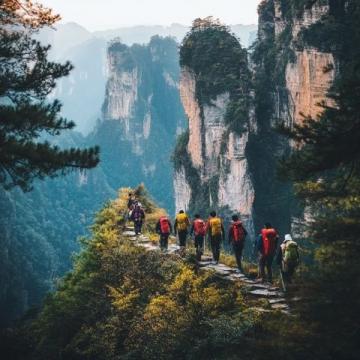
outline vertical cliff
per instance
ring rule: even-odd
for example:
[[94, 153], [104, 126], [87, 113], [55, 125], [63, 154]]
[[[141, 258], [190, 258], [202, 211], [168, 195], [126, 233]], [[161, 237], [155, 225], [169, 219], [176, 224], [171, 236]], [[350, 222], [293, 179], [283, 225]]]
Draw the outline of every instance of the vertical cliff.
[[290, 126], [302, 122], [305, 117], [316, 118], [322, 110], [322, 106], [330, 104], [327, 94], [335, 78], [336, 64], [333, 54], [329, 51], [315, 47], [305, 40], [305, 35], [321, 22], [331, 9], [329, 1], [320, 0], [316, 1], [296, 0], [291, 1], [279, 0], [264, 0], [259, 7], [259, 26], [258, 39], [252, 55], [254, 73], [256, 118], [258, 129], [256, 136], [252, 137], [249, 154], [252, 172], [255, 180], [256, 200], [255, 204], [256, 222], [258, 226], [266, 219], [272, 219], [282, 230], [289, 231], [294, 217], [301, 215], [302, 211], [293, 199], [291, 186], [278, 181], [275, 170], [279, 159], [290, 152], [292, 145], [278, 135], [273, 128], [280, 124]]
[[180, 55], [181, 68], [180, 85], [181, 98], [189, 123], [188, 133], [183, 134], [179, 139], [174, 155], [175, 171], [174, 187], [177, 210], [184, 208], [191, 212], [200, 211], [204, 216], [212, 208], [219, 210], [224, 215], [239, 211], [251, 234], [254, 234], [253, 215], [254, 190], [246, 153], [251, 121], [250, 82], [250, 73], [248, 68], [247, 53], [227, 28], [210, 19], [195, 21], [192, 29], [183, 42]]
[[240, 212], [252, 232], [268, 221], [273, 222], [281, 232], [290, 231], [294, 217], [302, 215], [302, 210], [294, 199], [291, 184], [280, 181], [277, 174], [278, 160], [290, 153], [293, 145], [275, 129], [279, 125], [292, 126], [302, 122], [305, 117], [316, 118], [325, 106], [331, 104], [327, 96], [336, 75], [336, 61], [332, 52], [308, 42], [313, 30], [329, 13], [334, 2], [298, 0], [263, 0], [259, 7], [259, 20], [258, 39], [251, 53], [251, 61], [248, 65], [247, 55], [227, 29], [210, 19], [196, 20], [191, 31], [182, 44], [180, 61], [182, 66], [180, 85], [181, 98], [189, 123], [189, 131], [179, 139], [175, 153], [175, 186], [176, 206], [195, 211], [204, 211], [213, 207], [221, 210], [224, 215], [234, 211]]
[[108, 77], [102, 118], [95, 131], [92, 135], [92, 142], [100, 144], [102, 151], [102, 167], [111, 185], [115, 188], [125, 184], [133, 187], [140, 182], [144, 182], [146, 186], [163, 207], [173, 210], [173, 195], [171, 157], [171, 151], [177, 135], [184, 126], [185, 118], [179, 95], [179, 82], [180, 70], [178, 60], [179, 56], [176, 42], [170, 38], [153, 37], [148, 45], [134, 45], [130, 47], [116, 41], [111, 43], [108, 50]]

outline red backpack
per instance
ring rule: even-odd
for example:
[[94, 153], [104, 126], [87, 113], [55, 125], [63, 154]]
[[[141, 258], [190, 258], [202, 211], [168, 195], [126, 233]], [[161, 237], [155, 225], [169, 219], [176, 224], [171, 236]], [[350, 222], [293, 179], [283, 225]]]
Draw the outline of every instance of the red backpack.
[[272, 255], [275, 253], [276, 249], [276, 245], [277, 235], [278, 237], [276, 230], [272, 228], [268, 229], [264, 229], [262, 230], [263, 250], [263, 254], [266, 256]]
[[233, 241], [236, 242], [242, 242], [245, 240], [246, 234], [243, 226], [241, 222], [242, 221], [237, 221], [232, 224], [232, 233]]
[[204, 221], [200, 219], [196, 219], [193, 224], [194, 225], [194, 229], [195, 235], [204, 236], [206, 233], [206, 226]]
[[160, 220], [160, 229], [162, 234], [170, 234], [170, 228], [169, 221], [167, 217], [161, 217]]

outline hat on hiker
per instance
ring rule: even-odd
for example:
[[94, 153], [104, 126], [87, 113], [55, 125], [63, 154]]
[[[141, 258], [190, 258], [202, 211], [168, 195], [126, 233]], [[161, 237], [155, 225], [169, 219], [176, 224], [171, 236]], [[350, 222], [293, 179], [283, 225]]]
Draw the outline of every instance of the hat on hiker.
[[284, 242], [291, 241], [292, 241], [292, 238], [290, 234], [286, 234], [285, 237]]

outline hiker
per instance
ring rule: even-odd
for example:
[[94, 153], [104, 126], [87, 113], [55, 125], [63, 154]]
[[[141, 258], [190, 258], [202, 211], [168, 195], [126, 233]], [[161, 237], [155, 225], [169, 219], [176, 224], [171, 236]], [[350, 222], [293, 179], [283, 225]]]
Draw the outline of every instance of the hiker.
[[156, 225], [156, 231], [160, 236], [160, 248], [163, 252], [164, 251], [168, 249], [168, 239], [172, 231], [172, 226], [170, 221], [167, 216], [161, 216], [159, 220]]
[[188, 229], [190, 225], [190, 222], [188, 217], [186, 213], [182, 210], [180, 210], [176, 217], [174, 226], [174, 230], [175, 236], [178, 235], [179, 241], [179, 246], [185, 248], [186, 246], [186, 242], [188, 234]]
[[232, 218], [232, 222], [230, 225], [228, 235], [229, 244], [231, 244], [232, 245], [236, 260], [238, 268], [238, 272], [243, 272], [242, 265], [242, 255], [244, 247], [245, 241], [246, 235], [247, 237], [247, 232], [242, 223], [239, 219], [239, 215], [233, 215]]
[[130, 193], [128, 194], [128, 198], [127, 207], [130, 212], [133, 208], [133, 204], [134, 205], [136, 200], [134, 199], [136, 198], [134, 198], [132, 193]]
[[141, 205], [141, 203], [137, 202], [135, 202], [133, 206], [133, 209], [131, 213], [131, 220], [133, 221], [134, 225], [135, 234], [137, 235], [141, 233], [143, 222], [145, 219], [145, 213]]
[[286, 234], [283, 242], [280, 246], [277, 256], [277, 263], [280, 267], [281, 274], [282, 278], [284, 291], [286, 291], [287, 285], [292, 283], [292, 278], [299, 263], [300, 258], [299, 256], [298, 245], [292, 238], [290, 234]]
[[195, 214], [195, 220], [193, 221], [190, 233], [191, 237], [194, 233], [194, 238], [196, 253], [196, 259], [197, 261], [201, 261], [201, 257], [203, 253], [204, 241], [205, 236], [206, 232], [206, 225], [204, 221], [201, 218], [199, 214]]
[[225, 239], [224, 238], [225, 233], [223, 223], [220, 217], [218, 217], [215, 211], [212, 211], [208, 220], [206, 227], [206, 232], [207, 232], [210, 239], [210, 243], [213, 256], [213, 264], [218, 264], [220, 256], [220, 247], [221, 241]]
[[136, 200], [133, 194], [131, 193], [128, 194], [127, 209], [127, 220], [131, 218], [131, 214], [134, 208], [136, 201]]
[[262, 282], [266, 281], [265, 267], [267, 272], [267, 279], [269, 283], [272, 283], [272, 265], [274, 257], [276, 252], [277, 244], [279, 237], [277, 232], [270, 223], [266, 223], [259, 236], [257, 242], [256, 247], [260, 255], [259, 258], [259, 276]]

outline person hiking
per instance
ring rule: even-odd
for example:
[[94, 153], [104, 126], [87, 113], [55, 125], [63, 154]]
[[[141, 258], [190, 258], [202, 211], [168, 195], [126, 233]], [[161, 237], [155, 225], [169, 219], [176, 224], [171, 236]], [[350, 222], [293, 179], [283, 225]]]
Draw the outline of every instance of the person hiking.
[[134, 225], [135, 234], [137, 235], [141, 233], [143, 222], [145, 219], [145, 213], [140, 203], [139, 202], [135, 202], [133, 206], [133, 209], [131, 215], [131, 220], [133, 221]]
[[240, 220], [238, 215], [233, 215], [232, 218], [232, 222], [229, 227], [228, 237], [229, 243], [230, 244], [232, 245], [236, 260], [238, 268], [238, 272], [243, 272], [242, 265], [242, 255], [244, 247], [245, 241], [246, 235], [247, 237], [247, 232], [242, 223]]
[[257, 242], [256, 246], [258, 251], [260, 255], [259, 258], [259, 276], [262, 282], [266, 281], [265, 267], [267, 274], [267, 279], [269, 283], [272, 283], [272, 265], [276, 251], [278, 241], [279, 237], [277, 232], [270, 223], [266, 223], [259, 236]]
[[130, 193], [128, 194], [127, 205], [127, 209], [125, 210], [124, 217], [124, 221], [123, 230], [127, 229], [126, 228], [127, 223], [131, 218], [132, 212], [136, 201], [132, 193]]
[[129, 193], [128, 196], [127, 207], [129, 211], [133, 210], [133, 205], [135, 205], [136, 200], [134, 199], [136, 198], [134, 198], [132, 193]]
[[170, 235], [172, 231], [172, 226], [170, 221], [167, 216], [161, 216], [156, 225], [156, 231], [160, 236], [160, 249], [165, 252], [168, 248], [168, 240]]
[[186, 213], [182, 210], [180, 210], [176, 217], [174, 225], [174, 230], [175, 236], [178, 235], [180, 247], [185, 248], [186, 246], [186, 242], [188, 234], [188, 229], [190, 225], [190, 222], [188, 217]]
[[298, 245], [292, 238], [290, 234], [286, 234], [283, 242], [280, 246], [280, 248], [278, 252], [276, 261], [280, 268], [282, 279], [284, 291], [286, 291], [287, 285], [292, 283], [292, 279], [296, 269], [299, 264], [300, 258], [298, 249]]
[[196, 253], [196, 259], [197, 261], [201, 261], [201, 257], [203, 253], [204, 241], [204, 240], [206, 233], [206, 223], [201, 218], [199, 214], [195, 214], [195, 220], [193, 221], [190, 233], [191, 237], [194, 233], [194, 238]]
[[216, 212], [212, 211], [206, 225], [206, 231], [208, 234], [210, 241], [211, 248], [213, 257], [213, 264], [218, 264], [220, 256], [220, 247], [221, 241], [225, 239], [224, 238], [225, 233], [223, 223], [221, 218], [217, 216]]

